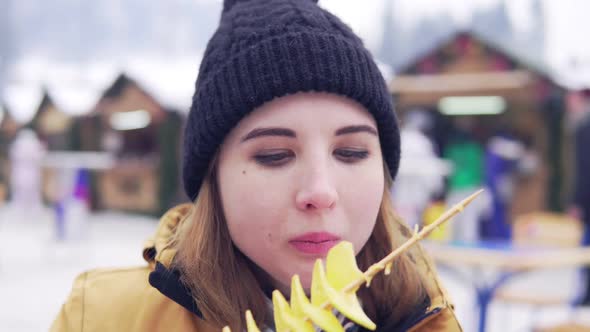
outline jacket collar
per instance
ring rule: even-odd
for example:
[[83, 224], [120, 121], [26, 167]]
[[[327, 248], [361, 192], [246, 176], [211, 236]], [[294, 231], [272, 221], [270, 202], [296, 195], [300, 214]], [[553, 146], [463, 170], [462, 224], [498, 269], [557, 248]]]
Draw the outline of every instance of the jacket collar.
[[190, 213], [193, 204], [188, 203], [176, 206], [165, 213], [161, 218], [155, 233], [145, 241], [143, 251], [143, 257], [153, 270], [154, 269], [157, 261], [169, 269], [176, 252], [170, 245], [171, 240], [178, 228]]
[[[198, 304], [195, 300], [187, 287], [181, 281], [179, 271], [166, 268], [163, 264], [157, 262], [154, 269], [149, 276], [149, 282], [152, 286], [160, 291], [164, 295], [199, 317], [203, 320], [203, 315], [199, 309]], [[425, 302], [415, 308], [412, 314], [394, 327], [384, 327], [377, 332], [399, 332], [406, 331], [422, 322], [435, 316], [441, 311], [442, 307], [432, 307], [429, 297]], [[345, 331], [355, 331], [360, 330], [353, 327]]]

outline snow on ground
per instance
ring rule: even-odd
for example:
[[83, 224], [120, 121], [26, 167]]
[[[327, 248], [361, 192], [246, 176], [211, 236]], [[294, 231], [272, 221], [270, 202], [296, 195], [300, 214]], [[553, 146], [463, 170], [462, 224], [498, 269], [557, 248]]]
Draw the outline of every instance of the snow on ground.
[[77, 241], [65, 242], [56, 242], [53, 230], [53, 221], [51, 211], [30, 213], [26, 216], [3, 208], [0, 212], [0, 322], [2, 322], [2, 331], [46, 331], [69, 293], [74, 278], [85, 270], [98, 267], [113, 267], [144, 264], [141, 254], [143, 242], [153, 231], [157, 221], [152, 218], [116, 213], [102, 213], [93, 215], [89, 218], [86, 237]]

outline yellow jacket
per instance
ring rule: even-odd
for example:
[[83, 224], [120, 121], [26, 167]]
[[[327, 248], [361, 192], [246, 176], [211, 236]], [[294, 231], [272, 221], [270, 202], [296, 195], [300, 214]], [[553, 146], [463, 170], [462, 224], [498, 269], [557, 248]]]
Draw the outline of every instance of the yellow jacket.
[[[179, 223], [190, 209], [189, 203], [171, 209], [162, 217], [156, 232], [144, 245], [143, 255], [147, 262], [146, 266], [123, 269], [99, 269], [86, 272], [76, 278], [70, 295], [51, 327], [51, 332], [88, 332], [123, 331], [127, 332], [166, 331], [220, 332], [220, 330], [209, 325], [197, 315], [163, 294], [148, 282], [149, 275], [158, 266], [168, 267], [174, 256], [174, 251], [165, 246]], [[462, 331], [446, 295], [439, 283], [431, 263], [425, 260], [420, 266], [428, 276], [429, 283], [430, 306], [421, 319], [408, 331], [417, 332], [443, 331], [448, 332]]]

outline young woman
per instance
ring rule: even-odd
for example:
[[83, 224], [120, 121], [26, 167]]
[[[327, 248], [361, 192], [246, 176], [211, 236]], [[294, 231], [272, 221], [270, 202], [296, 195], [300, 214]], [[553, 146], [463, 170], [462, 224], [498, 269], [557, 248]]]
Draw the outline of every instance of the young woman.
[[[220, 331], [223, 326], [230, 325], [233, 331], [244, 331], [244, 312], [249, 308], [264, 331], [274, 331], [270, 293], [277, 288], [288, 298], [291, 277], [298, 273], [305, 289], [309, 291], [313, 263], [341, 240], [354, 244], [358, 265], [362, 270], [381, 259], [411, 236], [409, 230], [395, 218], [388, 192], [397, 171], [400, 151], [399, 132], [389, 92], [372, 57], [346, 25], [310, 0], [248, 0], [244, 1], [225, 1], [219, 28], [209, 42], [200, 70], [185, 132], [183, 177], [185, 190], [193, 203], [174, 208], [163, 217], [156, 233], [143, 250], [148, 266], [123, 270], [97, 270], [85, 273], [76, 280], [72, 293], [55, 322], [51, 331]], [[369, 288], [362, 288], [358, 293], [363, 309], [376, 324], [378, 331], [460, 331], [451, 306], [439, 284], [435, 272], [419, 246], [398, 258], [390, 275], [379, 275]], [[346, 331], [363, 331], [361, 327], [338, 315]]]

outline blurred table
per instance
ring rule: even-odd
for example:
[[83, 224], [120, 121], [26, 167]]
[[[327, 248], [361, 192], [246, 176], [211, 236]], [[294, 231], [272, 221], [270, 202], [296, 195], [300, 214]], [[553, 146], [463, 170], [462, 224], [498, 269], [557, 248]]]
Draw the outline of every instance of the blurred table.
[[499, 287], [515, 275], [533, 270], [590, 266], [590, 247], [558, 248], [523, 246], [516, 246], [509, 242], [448, 243], [437, 243], [424, 240], [423, 245], [437, 265], [446, 267], [458, 273], [458, 268], [466, 267], [481, 270], [494, 270], [499, 272], [491, 282], [477, 278], [470, 278], [477, 295], [479, 310], [479, 318], [478, 331], [485, 332], [488, 307]]

